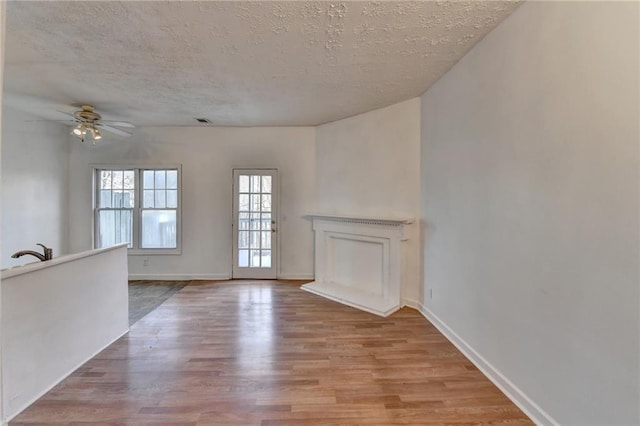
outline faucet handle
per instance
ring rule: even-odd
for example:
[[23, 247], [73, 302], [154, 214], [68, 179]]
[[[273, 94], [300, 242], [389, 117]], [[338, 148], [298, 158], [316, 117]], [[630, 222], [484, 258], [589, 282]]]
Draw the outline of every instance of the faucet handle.
[[44, 260], [51, 260], [53, 257], [53, 251], [52, 249], [47, 247], [43, 244], [41, 243], [37, 243], [37, 245], [41, 246], [44, 250]]

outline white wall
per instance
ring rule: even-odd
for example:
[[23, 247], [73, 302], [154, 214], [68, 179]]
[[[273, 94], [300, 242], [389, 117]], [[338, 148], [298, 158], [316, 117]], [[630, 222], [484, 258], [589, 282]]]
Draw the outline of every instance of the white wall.
[[[231, 227], [232, 211], [232, 168], [237, 167], [278, 168], [280, 184], [280, 223], [278, 228], [280, 241], [279, 278], [313, 278], [313, 236], [311, 226], [302, 216], [313, 208], [315, 184], [315, 129], [308, 127], [274, 128], [164, 127], [135, 129], [133, 137], [126, 140], [106, 140], [93, 146], [89, 144], [72, 143], [70, 159], [70, 224], [71, 248], [73, 252], [90, 249], [92, 238], [91, 207], [92, 203], [91, 164], [167, 164], [178, 163], [182, 165], [182, 254], [162, 256], [129, 256], [129, 273], [132, 278], [203, 279], [223, 279], [231, 277], [232, 235]], [[142, 264], [145, 258], [149, 259], [147, 267]]]
[[26, 122], [35, 118], [3, 105], [2, 150], [1, 180], [2, 186], [2, 268], [37, 261], [34, 257], [28, 256], [13, 260], [10, 255], [16, 251], [28, 249], [42, 252], [41, 248], [34, 244], [41, 243], [53, 248], [54, 257], [68, 252], [68, 213], [67, 209], [68, 197], [67, 175], [68, 167], [68, 129], [58, 124], [41, 122]]
[[526, 2], [484, 39], [422, 97], [422, 219], [426, 225], [423, 302], [431, 317], [480, 362], [485, 361], [494, 378], [504, 375], [513, 393], [541, 422], [557, 421], [562, 424], [639, 424], [639, 396], [638, 201], [638, 124], [639, 110], [638, 3], [590, 2]]
[[[319, 213], [327, 213], [379, 217], [412, 217], [417, 219], [419, 215], [420, 151], [420, 98], [415, 98], [394, 105], [316, 127], [316, 161], [317, 209]], [[417, 298], [419, 258], [419, 233], [417, 224], [408, 227], [407, 235], [409, 239], [404, 250], [404, 298], [413, 300]]]
[[[4, 56], [4, 46], [6, 22], [6, 2], [2, 2], [0, 5], [0, 84], [0, 110], [0, 160], [2, 159], [2, 147], [3, 143], [2, 130], [2, 111], [4, 110], [3, 103], [3, 86]], [[2, 195], [3, 193], [1, 179], [2, 166], [0, 162], [0, 224], [3, 216], [2, 207], [3, 204]], [[2, 229], [0, 227], [0, 259], [2, 259], [3, 255], [6, 251], [3, 246], [4, 240]], [[0, 360], [0, 384], [2, 380], [2, 363]], [[1, 405], [0, 408], [0, 419], [4, 418], [4, 414]], [[0, 386], [0, 401], [2, 401], [3, 395], [2, 386]], [[2, 353], [1, 335], [0, 331], [0, 354]], [[1, 301], [1, 290], [0, 292], [0, 303]], [[1, 307], [0, 309], [0, 319], [1, 317]], [[0, 329], [1, 331], [1, 320], [0, 322]], [[0, 260], [0, 268], [2, 263]]]

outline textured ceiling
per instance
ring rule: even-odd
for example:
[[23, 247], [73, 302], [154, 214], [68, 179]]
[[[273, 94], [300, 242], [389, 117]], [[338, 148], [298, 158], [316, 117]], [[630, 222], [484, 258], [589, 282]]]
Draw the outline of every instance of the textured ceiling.
[[7, 4], [4, 104], [33, 113], [34, 118], [61, 119], [57, 110], [70, 112], [83, 103], [94, 105], [106, 118], [128, 120], [139, 126], [162, 125], [197, 125], [193, 117], [207, 117], [214, 125], [237, 126], [281, 125], [316, 125], [375, 109], [420, 95], [519, 4], [505, 1], [334, 2], [209, 2], [186, 1], [178, 2], [12, 1]]

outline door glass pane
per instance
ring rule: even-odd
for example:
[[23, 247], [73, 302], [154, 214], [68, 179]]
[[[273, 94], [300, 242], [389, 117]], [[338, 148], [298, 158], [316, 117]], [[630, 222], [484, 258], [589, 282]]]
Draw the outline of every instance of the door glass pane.
[[262, 176], [262, 193], [271, 193], [271, 176]]
[[260, 238], [260, 232], [251, 232], [250, 239], [250, 248], [252, 248], [256, 249], [260, 248], [260, 241], [259, 236]]
[[258, 213], [251, 213], [251, 228], [249, 229], [255, 230], [259, 230], [260, 228], [260, 214]]
[[248, 193], [249, 191], [249, 176], [244, 175], [240, 175], [242, 176], [239, 176], [239, 192], [244, 193]]
[[141, 248], [177, 248], [176, 231], [176, 210], [155, 210], [153, 211], [143, 211], [141, 223]]
[[262, 231], [261, 247], [263, 248], [270, 249], [271, 247], [271, 231]]
[[241, 267], [248, 267], [249, 265], [249, 251], [247, 250], [239, 250], [238, 262], [238, 266]]
[[262, 214], [262, 224], [261, 229], [264, 230], [270, 230], [271, 228], [271, 214]]
[[261, 211], [267, 211], [267, 212], [271, 211], [271, 195], [262, 195], [262, 206]]
[[250, 267], [260, 267], [260, 250], [251, 250], [250, 253]]
[[255, 193], [260, 193], [261, 189], [260, 182], [260, 176], [254, 175], [250, 176], [251, 184], [250, 192]]
[[270, 268], [271, 266], [271, 250], [264, 250], [262, 251], [261, 262], [261, 266], [265, 268]]
[[248, 230], [250, 225], [249, 224], [249, 213], [239, 213], [238, 228], [240, 230]]
[[251, 194], [251, 211], [259, 212], [261, 210], [260, 207], [260, 195], [258, 194]]
[[249, 248], [249, 232], [244, 231], [240, 231], [238, 234], [238, 247], [241, 249], [245, 248]]
[[239, 197], [239, 211], [249, 211], [249, 195], [245, 194], [240, 194]]

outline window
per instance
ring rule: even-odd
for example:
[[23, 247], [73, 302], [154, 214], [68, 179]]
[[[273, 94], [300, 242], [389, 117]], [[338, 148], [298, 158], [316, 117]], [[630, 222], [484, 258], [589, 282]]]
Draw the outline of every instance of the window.
[[179, 253], [180, 241], [180, 167], [160, 168], [108, 167], [110, 168], [95, 168], [95, 247], [99, 248], [127, 242], [131, 253], [151, 254], [155, 252], [163, 254]]

